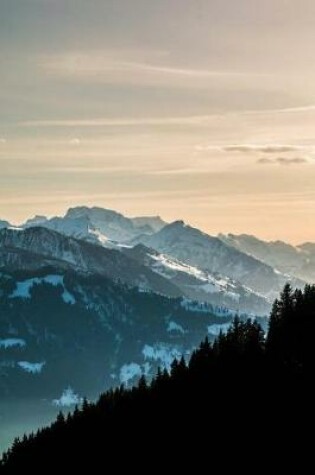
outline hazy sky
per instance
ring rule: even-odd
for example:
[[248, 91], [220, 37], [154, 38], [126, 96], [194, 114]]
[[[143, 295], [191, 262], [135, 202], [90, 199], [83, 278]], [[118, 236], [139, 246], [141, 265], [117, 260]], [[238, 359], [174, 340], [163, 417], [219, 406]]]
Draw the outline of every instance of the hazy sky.
[[159, 214], [167, 221], [180, 218], [213, 234], [220, 232], [251, 233], [266, 238], [298, 242], [315, 239], [315, 0], [141, 0], [0, 0], [0, 218], [18, 222], [34, 214], [61, 214], [67, 207], [79, 204], [98, 205], [119, 210], [129, 215]]

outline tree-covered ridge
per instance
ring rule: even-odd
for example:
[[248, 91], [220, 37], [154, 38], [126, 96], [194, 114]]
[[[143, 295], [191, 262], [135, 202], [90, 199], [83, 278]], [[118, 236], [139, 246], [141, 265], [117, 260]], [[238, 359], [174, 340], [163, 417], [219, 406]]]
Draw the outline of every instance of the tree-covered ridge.
[[279, 300], [275, 300], [270, 317], [267, 345], [268, 345], [268, 354], [282, 364], [294, 369], [300, 373], [304, 373], [313, 369], [315, 324], [315, 286], [307, 285], [304, 290], [304, 292], [299, 289], [293, 291], [290, 285], [286, 284]]
[[[221, 334], [212, 345], [206, 337], [187, 363], [184, 358], [174, 361], [170, 372], [160, 370], [150, 384], [142, 376], [137, 386], [130, 390], [120, 387], [103, 394], [95, 405], [85, 400], [81, 408], [66, 416], [60, 413], [56, 421], [49, 427], [15, 441], [11, 449], [4, 455], [2, 469], [6, 473], [15, 473], [20, 469], [38, 472], [49, 463], [49, 468], [71, 467], [74, 471], [86, 466], [95, 471], [95, 467], [105, 467], [111, 463], [119, 463], [122, 468], [135, 468], [143, 454], [158, 462], [165, 461], [170, 454], [174, 461], [178, 456], [176, 447], [181, 446], [181, 457], [199, 451], [205, 446], [215, 454], [224, 453], [223, 447], [229, 440], [238, 446], [242, 444], [259, 445], [262, 431], [268, 428], [268, 442], [291, 437], [298, 424], [305, 420], [311, 421], [314, 414], [311, 385], [314, 372], [315, 286], [307, 286], [304, 291], [292, 291], [290, 286], [286, 285], [279, 299], [275, 303], [271, 314], [269, 330], [266, 336], [256, 321], [240, 321], [237, 317], [226, 334]], [[296, 431], [295, 437], [302, 433]]]

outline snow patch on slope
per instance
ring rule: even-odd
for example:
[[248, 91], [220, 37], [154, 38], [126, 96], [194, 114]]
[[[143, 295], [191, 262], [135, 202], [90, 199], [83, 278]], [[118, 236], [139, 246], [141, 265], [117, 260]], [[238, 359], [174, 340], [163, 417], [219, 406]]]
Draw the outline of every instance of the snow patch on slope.
[[121, 383], [124, 384], [128, 386], [129, 382], [131, 381], [135, 378], [139, 378], [143, 375], [145, 375], [146, 376], [150, 374], [151, 369], [151, 365], [147, 362], [145, 362], [142, 366], [137, 363], [131, 362], [133, 363], [123, 365], [120, 370], [119, 378]]
[[182, 326], [174, 321], [169, 321], [167, 328], [167, 331], [171, 333], [172, 332], [177, 332], [183, 334], [187, 333], [186, 332]]
[[170, 258], [163, 254], [148, 254], [156, 262], [153, 267], [156, 271], [164, 275], [166, 269], [177, 272], [183, 272], [201, 280], [207, 281], [204, 272], [203, 272], [196, 268]]
[[110, 240], [102, 233], [97, 229], [89, 228], [88, 230], [88, 234], [90, 234], [95, 237], [100, 244], [105, 247], [109, 246], [110, 242]]
[[182, 356], [182, 352], [177, 348], [163, 343], [159, 343], [152, 346], [146, 344], [143, 348], [142, 353], [145, 359], [145, 360], [149, 360], [158, 362], [162, 367], [169, 370], [174, 359], [180, 359]]
[[44, 283], [46, 283], [56, 287], [60, 284], [63, 288], [62, 297], [65, 303], [72, 304], [76, 303], [75, 297], [71, 293], [66, 290], [64, 283], [64, 277], [59, 275], [48, 275], [44, 277], [37, 277], [23, 281], [17, 282], [15, 289], [10, 296], [10, 298], [18, 298], [31, 299], [31, 291], [34, 285], [38, 285]]
[[190, 299], [184, 298], [182, 298], [181, 303], [180, 302], [181, 307], [188, 311], [192, 311], [198, 313], [212, 313], [213, 309], [212, 305], [204, 302], [200, 302], [194, 301]]
[[136, 363], [129, 363], [131, 364], [126, 364], [121, 367], [119, 376], [121, 383], [126, 384], [128, 384], [130, 380], [134, 379], [136, 377], [140, 377], [142, 374], [142, 370], [140, 365]]
[[25, 371], [32, 374], [37, 374], [41, 373], [44, 366], [45, 366], [46, 362], [30, 363], [32, 362], [24, 361], [20, 361], [16, 364]]
[[9, 338], [5, 339], [0, 339], [0, 348], [4, 348], [5, 349], [14, 347], [18, 347], [21, 348], [26, 346], [26, 344], [25, 340], [16, 338]]
[[[233, 291], [236, 286], [230, 279], [221, 277], [216, 277], [206, 272], [172, 258], [164, 254], [147, 254], [154, 262], [151, 268], [154, 271], [165, 277], [169, 278], [178, 273], [183, 273], [198, 280], [198, 289], [210, 294], [222, 292], [227, 296], [237, 301], [241, 298], [239, 295]], [[196, 287], [195, 285], [190, 287]]]
[[83, 400], [79, 395], [75, 393], [71, 387], [70, 386], [64, 390], [60, 398], [58, 399], [54, 399], [52, 403], [53, 403], [54, 406], [61, 407], [69, 407], [69, 406], [81, 404]]

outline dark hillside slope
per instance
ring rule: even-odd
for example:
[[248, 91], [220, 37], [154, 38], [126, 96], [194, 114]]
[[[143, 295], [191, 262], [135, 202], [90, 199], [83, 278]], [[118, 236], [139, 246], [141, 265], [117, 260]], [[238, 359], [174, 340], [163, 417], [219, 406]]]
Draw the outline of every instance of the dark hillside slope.
[[142, 377], [137, 388], [127, 391], [122, 388], [103, 394], [96, 404], [83, 403], [82, 408], [66, 418], [61, 414], [53, 425], [21, 441], [16, 440], [11, 450], [3, 458], [3, 473], [18, 473], [22, 470], [40, 474], [44, 466], [57, 471], [70, 468], [74, 472], [87, 467], [89, 473], [104, 473], [114, 465], [124, 470], [141, 472], [151, 464], [156, 469], [169, 467], [169, 463], [175, 464], [179, 470], [189, 461], [194, 461], [195, 467], [217, 461], [223, 470], [228, 465], [245, 468], [250, 467], [253, 460], [263, 463], [275, 447], [280, 458], [285, 446], [287, 459], [292, 445], [297, 450], [314, 419], [313, 393], [310, 389], [314, 371], [314, 345], [310, 344], [315, 331], [315, 287], [307, 287], [304, 292], [292, 292], [290, 287], [286, 286], [279, 301], [275, 303], [266, 340], [258, 323], [236, 321], [226, 335], [221, 335], [212, 346], [206, 339], [193, 354], [188, 365], [182, 359], [173, 363], [171, 373], [159, 372], [149, 387]]

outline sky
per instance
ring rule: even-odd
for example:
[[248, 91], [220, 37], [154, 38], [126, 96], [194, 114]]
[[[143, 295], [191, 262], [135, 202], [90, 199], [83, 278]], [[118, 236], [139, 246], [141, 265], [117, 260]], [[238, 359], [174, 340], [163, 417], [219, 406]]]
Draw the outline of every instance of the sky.
[[160, 215], [167, 221], [181, 219], [211, 234], [232, 232], [254, 234], [268, 240], [280, 239], [295, 243], [315, 240], [315, 1], [308, 0], [84, 0], [0, 0], [0, 218], [16, 223], [36, 214], [63, 214], [69, 206], [95, 205], [118, 210], [127, 215]]

